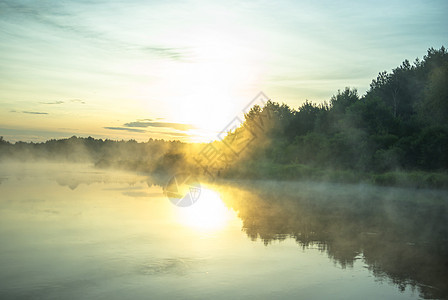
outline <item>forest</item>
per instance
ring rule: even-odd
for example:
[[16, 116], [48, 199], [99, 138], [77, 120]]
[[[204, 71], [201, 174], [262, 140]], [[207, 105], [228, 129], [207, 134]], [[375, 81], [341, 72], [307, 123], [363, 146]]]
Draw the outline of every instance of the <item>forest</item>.
[[150, 139], [146, 142], [108, 140], [78, 137], [47, 141], [42, 143], [24, 142], [11, 143], [0, 137], [0, 159], [34, 160], [45, 159], [78, 162], [90, 162], [101, 168], [111, 167], [143, 172], [163, 174], [174, 174], [178, 172], [188, 172], [207, 177], [211, 180], [218, 178], [237, 179], [272, 179], [291, 180], [302, 179], [315, 181], [352, 182], [364, 182], [385, 185], [448, 188], [448, 53], [445, 47], [438, 49], [430, 48], [421, 60], [417, 59], [412, 63], [407, 60], [390, 72], [380, 72], [364, 95], [359, 95], [356, 89], [347, 87], [339, 91], [327, 102], [316, 104], [308, 100], [297, 109], [269, 100], [263, 107], [255, 106], [245, 115], [244, 121], [237, 129], [227, 132], [225, 137], [210, 144], [198, 144]]

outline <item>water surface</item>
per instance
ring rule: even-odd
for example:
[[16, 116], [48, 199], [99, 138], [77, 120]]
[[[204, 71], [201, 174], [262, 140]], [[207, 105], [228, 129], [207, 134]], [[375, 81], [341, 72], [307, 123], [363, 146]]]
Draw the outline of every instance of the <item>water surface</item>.
[[442, 192], [376, 188], [365, 186], [346, 186], [305, 183], [246, 182], [222, 182], [212, 185], [204, 185], [201, 196], [196, 204], [187, 208], [177, 207], [164, 197], [162, 187], [153, 184], [154, 180], [142, 174], [100, 170], [81, 165], [35, 164], [3, 164], [0, 174], [0, 294], [2, 299], [167, 299], [182, 298], [205, 299], [271, 299], [276, 298], [327, 299], [416, 299], [424, 297], [443, 298], [447, 296], [447, 223], [446, 194]]

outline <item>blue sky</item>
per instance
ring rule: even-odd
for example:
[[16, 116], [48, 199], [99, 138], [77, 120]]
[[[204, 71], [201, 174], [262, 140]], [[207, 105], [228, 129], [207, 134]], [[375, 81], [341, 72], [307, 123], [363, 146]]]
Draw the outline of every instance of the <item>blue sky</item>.
[[[307, 99], [317, 103], [327, 100], [340, 89], [350, 85], [364, 93], [378, 72], [396, 67], [405, 59], [413, 60], [424, 55], [429, 47], [439, 48], [446, 43], [448, 35], [448, 1], [249, 1], [0, 1], [0, 134], [9, 140], [44, 140], [51, 136], [57, 137], [74, 135], [145, 140], [151, 137], [187, 140], [211, 140], [261, 90], [274, 100], [297, 107]], [[144, 124], [133, 128], [128, 124]], [[186, 127], [172, 124], [189, 124]]]

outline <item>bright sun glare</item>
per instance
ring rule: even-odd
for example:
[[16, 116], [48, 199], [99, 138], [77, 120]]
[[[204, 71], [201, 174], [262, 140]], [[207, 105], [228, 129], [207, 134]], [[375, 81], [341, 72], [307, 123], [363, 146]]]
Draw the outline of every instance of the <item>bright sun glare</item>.
[[240, 112], [251, 99], [253, 93], [245, 94], [250, 86], [257, 82], [260, 71], [258, 64], [253, 62], [253, 53], [249, 52], [245, 47], [239, 46], [246, 37], [239, 37], [235, 34], [217, 38], [210, 33], [203, 33], [203, 35], [196, 38], [197, 45], [192, 53], [191, 61], [165, 63], [159, 76], [165, 80], [160, 84], [165, 88], [159, 93], [163, 98], [168, 109], [167, 116], [176, 122], [194, 125], [195, 129], [187, 131], [192, 141], [199, 142], [207, 142], [216, 139], [217, 134], [223, 130]]
[[227, 208], [222, 201], [218, 193], [212, 190], [206, 188], [202, 188], [201, 195], [197, 202], [188, 207], [181, 207], [177, 208], [178, 217], [177, 219], [182, 225], [201, 231], [214, 231], [224, 229], [227, 224], [234, 217], [234, 212]]

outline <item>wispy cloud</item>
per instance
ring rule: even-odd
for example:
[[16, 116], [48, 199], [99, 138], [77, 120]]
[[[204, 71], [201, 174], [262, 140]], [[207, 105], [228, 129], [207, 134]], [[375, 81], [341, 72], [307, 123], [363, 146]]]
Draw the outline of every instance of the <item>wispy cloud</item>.
[[65, 102], [63, 101], [54, 101], [52, 102], [39, 102], [40, 104], [53, 105], [63, 104]]
[[116, 127], [104, 127], [104, 129], [114, 130], [125, 131], [141, 133], [147, 132], [145, 130], [132, 128]]
[[46, 115], [49, 113], [45, 112], [29, 111], [21, 111], [19, 112], [15, 110], [12, 110], [9, 112], [18, 113], [32, 114], [37, 115]]
[[[194, 126], [187, 124], [177, 123], [163, 122], [159, 122], [151, 121], [154, 119], [139, 119], [139, 121], [134, 122], [130, 122], [122, 125], [122, 127], [119, 126], [115, 127], [111, 126], [103, 127], [104, 129], [120, 131], [125, 131], [137, 133], [156, 134], [154, 135], [163, 136], [164, 138], [173, 139], [191, 137], [191, 135], [185, 132], [181, 132], [191, 129], [195, 128]], [[146, 130], [140, 128], [147, 128], [152, 127], [161, 128], [161, 131], [155, 130]], [[167, 128], [174, 129], [174, 131], [167, 130]]]
[[70, 99], [72, 100], [64, 101], [60, 100], [58, 101], [40, 102], [39, 102], [40, 104], [51, 105], [58, 105], [63, 104], [68, 102], [70, 103], [74, 103], [85, 104], [87, 103], [83, 100], [79, 99]]
[[70, 34], [78, 38], [84, 39], [102, 46], [108, 45], [116, 49], [120, 49], [126, 51], [135, 51], [148, 54], [158, 58], [176, 61], [184, 61], [192, 56], [188, 47], [170, 47], [155, 45], [147, 45], [134, 40], [129, 40], [120, 36], [94, 26], [89, 26], [83, 22], [78, 21], [80, 16], [88, 19], [89, 14], [82, 10], [99, 5], [100, 4], [90, 4], [87, 2], [83, 4], [65, 5], [55, 5], [29, 2], [25, 4], [10, 0], [0, 2], [0, 8], [12, 16], [25, 17], [45, 26], [54, 33]]
[[66, 32], [71, 32], [87, 38], [97, 38], [101, 36], [99, 32], [94, 31], [87, 27], [79, 24], [72, 23], [69, 21], [73, 18], [73, 14], [68, 10], [61, 9], [61, 6], [41, 3], [34, 3], [32, 2], [24, 4], [13, 1], [0, 2], [2, 8], [11, 15], [24, 16], [29, 19], [33, 19], [41, 24], [47, 25], [52, 28]]
[[190, 56], [186, 48], [163, 47], [152, 46], [146, 46], [141, 48], [142, 51], [147, 52], [153, 55], [158, 57], [163, 58], [174, 60], [184, 60], [188, 57]]
[[188, 124], [176, 123], [165, 122], [161, 122], [145, 121], [147, 122], [135, 121], [137, 122], [132, 122], [126, 123], [122, 126], [129, 127], [138, 127], [142, 128], [153, 127], [157, 127], [170, 128], [183, 131], [184, 131], [196, 128], [192, 125]]

